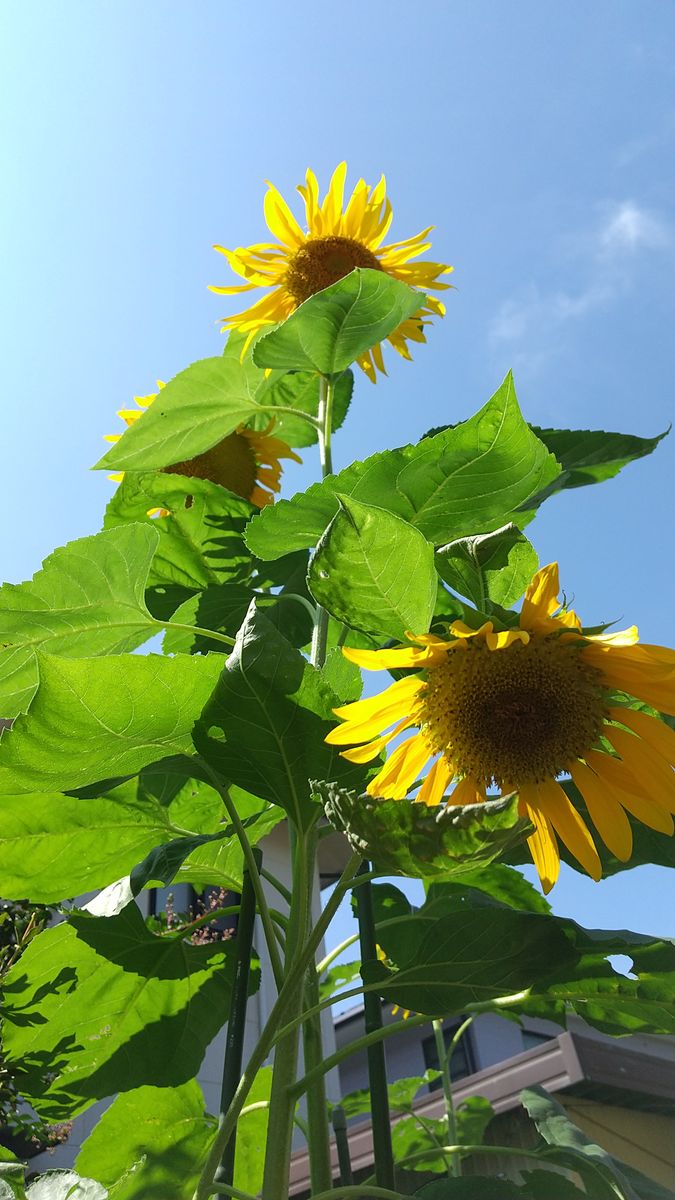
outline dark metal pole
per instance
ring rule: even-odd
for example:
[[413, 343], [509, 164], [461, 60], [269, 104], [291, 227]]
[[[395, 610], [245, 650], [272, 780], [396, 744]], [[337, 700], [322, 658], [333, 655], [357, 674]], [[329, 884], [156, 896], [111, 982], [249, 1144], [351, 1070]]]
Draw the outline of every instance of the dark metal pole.
[[[385, 1052], [384, 1043], [380, 1042], [368, 1047], [367, 1054], [372, 1120], [375, 1172], [376, 1184], [380, 1187], [395, 1190], [395, 1180]], [[369, 880], [355, 889], [362, 965], [377, 962], [377, 949], [371, 884]], [[383, 1027], [380, 997], [374, 992], [365, 992], [364, 997], [365, 1027], [366, 1035]], [[358, 874], [366, 874], [370, 868], [368, 862], [363, 862]]]
[[346, 1121], [343, 1108], [339, 1105], [334, 1105], [332, 1112], [332, 1121], [338, 1157], [340, 1180], [341, 1186], [350, 1186], [354, 1183], [352, 1171]]
[[[229, 1108], [241, 1077], [250, 967], [256, 909], [255, 895], [249, 872], [244, 869], [240, 909], [237, 928], [237, 954], [230, 1015], [228, 1022], [221, 1092], [220, 1116], [221, 1120]], [[220, 1165], [216, 1171], [214, 1182], [233, 1186], [236, 1137], [236, 1129], [224, 1149]], [[259, 872], [262, 860], [262, 852], [256, 847], [253, 852]]]

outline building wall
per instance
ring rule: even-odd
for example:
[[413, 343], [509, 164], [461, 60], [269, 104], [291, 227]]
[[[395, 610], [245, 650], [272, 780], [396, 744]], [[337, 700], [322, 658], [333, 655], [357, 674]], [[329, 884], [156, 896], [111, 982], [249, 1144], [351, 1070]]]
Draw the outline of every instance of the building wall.
[[675, 1119], [656, 1113], [608, 1105], [590, 1100], [563, 1096], [557, 1097], [563, 1104], [571, 1120], [581, 1128], [586, 1135], [613, 1155], [675, 1192]]

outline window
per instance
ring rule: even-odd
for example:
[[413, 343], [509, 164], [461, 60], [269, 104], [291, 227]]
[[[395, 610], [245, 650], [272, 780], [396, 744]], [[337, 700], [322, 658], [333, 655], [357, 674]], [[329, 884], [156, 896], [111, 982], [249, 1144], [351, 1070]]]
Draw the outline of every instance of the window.
[[523, 1047], [524, 1051], [530, 1050], [537, 1047], [546, 1042], [553, 1039], [556, 1035], [555, 1034], [536, 1032], [531, 1030], [523, 1029], [521, 1032]]
[[[469, 1029], [462, 1036], [453, 1051], [450, 1066], [451, 1077], [453, 1081], [466, 1077], [475, 1071], [475, 1067]], [[439, 1062], [435, 1038], [431, 1036], [422, 1042], [425, 1066], [432, 1069], [439, 1070]], [[463, 1019], [447, 1024], [443, 1029], [444, 1042], [447, 1050], [459, 1026], [463, 1023]], [[428, 1086], [431, 1092], [442, 1087], [441, 1079], [433, 1080]]]

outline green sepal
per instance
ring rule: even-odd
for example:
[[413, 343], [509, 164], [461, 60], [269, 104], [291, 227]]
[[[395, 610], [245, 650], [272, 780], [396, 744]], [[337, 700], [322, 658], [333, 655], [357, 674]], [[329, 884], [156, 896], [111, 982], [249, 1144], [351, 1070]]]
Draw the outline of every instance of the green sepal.
[[424, 305], [426, 297], [420, 292], [393, 278], [383, 271], [357, 268], [335, 283], [306, 300], [283, 322], [257, 340], [252, 352], [253, 361], [260, 367], [287, 370], [311, 371], [329, 376], [341, 373], [367, 351], [384, 339]]
[[377, 869], [399, 875], [422, 878], [460, 874], [469, 867], [492, 862], [525, 837], [531, 828], [528, 821], [518, 816], [518, 799], [513, 796], [474, 805], [439, 805], [432, 807], [408, 799], [384, 800], [360, 794], [321, 780], [312, 782], [313, 791], [323, 804], [328, 819], [335, 828], [345, 833], [354, 850], [373, 861]]

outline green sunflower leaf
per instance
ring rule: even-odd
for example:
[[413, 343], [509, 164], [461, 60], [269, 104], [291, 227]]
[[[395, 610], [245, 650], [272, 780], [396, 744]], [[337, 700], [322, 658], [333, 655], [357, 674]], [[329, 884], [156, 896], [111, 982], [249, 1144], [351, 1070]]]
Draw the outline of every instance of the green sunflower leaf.
[[105, 1112], [83, 1144], [76, 1159], [77, 1169], [101, 1180], [110, 1190], [110, 1200], [185, 1200], [191, 1200], [202, 1164], [210, 1148], [215, 1133], [216, 1121], [204, 1111], [204, 1100], [197, 1081], [191, 1080], [174, 1088], [142, 1087], [118, 1096]]
[[531, 426], [534, 432], [555, 456], [562, 468], [560, 475], [535, 497], [531, 506], [535, 507], [557, 491], [603, 482], [617, 475], [626, 465], [653, 452], [664, 437], [668, 435], [668, 430], [652, 438], [642, 438], [634, 435], [594, 430], [571, 430], [547, 429]]
[[[226, 582], [240, 584], [249, 581], [254, 566], [251, 555], [242, 537], [249, 517], [257, 510], [251, 503], [211, 481], [158, 472], [145, 474], [126, 474], [107, 507], [104, 523], [106, 529], [141, 522], [155, 531], [159, 539], [148, 580], [148, 586], [161, 587], [179, 586], [196, 589]], [[170, 517], [153, 518], [147, 515], [149, 509], [168, 509]]]
[[96, 464], [96, 468], [130, 471], [149, 471], [185, 461], [212, 448], [241, 425], [262, 412], [254, 396], [261, 377], [249, 358], [242, 362], [234, 356], [219, 356], [194, 362], [168, 382], [153, 402]]
[[[118, 916], [101, 919], [78, 913], [34, 938], [5, 981], [4, 1048], [23, 1094], [43, 1117], [66, 1120], [99, 1099], [146, 1085], [173, 1087], [195, 1077], [208, 1044], [227, 1018], [235, 966], [235, 946], [230, 942], [216, 942], [193, 947], [180, 937], [155, 936], [148, 931], [137, 907], [132, 903]], [[258, 985], [258, 970], [253, 969], [252, 989]]]
[[[619, 1189], [612, 1194], [619, 1194], [627, 1200], [669, 1200], [671, 1193], [654, 1181], [616, 1158], [592, 1140], [577, 1126], [571, 1121], [564, 1108], [542, 1088], [538, 1086], [522, 1090], [520, 1098], [523, 1105], [547, 1144], [556, 1151], [560, 1151], [558, 1159], [560, 1165], [572, 1170], [582, 1170], [588, 1182], [598, 1184], [603, 1177], [608, 1183], [615, 1182]], [[596, 1180], [583, 1169], [594, 1168]], [[549, 1161], [556, 1162], [555, 1156], [547, 1156]]]
[[[592, 1025], [609, 1034], [642, 1033], [673, 1033], [675, 1027], [675, 944], [629, 931], [588, 931], [569, 919], [497, 906], [470, 906], [471, 894], [462, 895], [460, 888], [433, 887], [423, 907], [411, 914], [377, 921], [377, 940], [395, 968], [390, 971], [381, 963], [366, 965], [367, 982], [378, 982], [381, 995], [392, 1003], [435, 1016], [457, 1014], [477, 1003], [491, 1002], [505, 996], [526, 993], [508, 1006], [510, 1010], [548, 1018], [564, 1025], [570, 1007]], [[618, 973], [609, 959], [614, 955], [629, 955], [633, 964], [631, 977]]]
[[253, 518], [247, 529], [246, 540], [253, 553], [268, 561], [292, 550], [313, 547], [338, 510], [337, 494], [382, 508], [414, 525], [433, 545], [443, 545], [456, 538], [488, 532], [511, 520], [517, 521], [516, 510], [560, 474], [560, 466], [522, 418], [510, 373], [492, 399], [470, 420], [405, 448], [383, 452], [355, 464], [287, 501], [281, 500]]
[[317, 810], [310, 796], [308, 779], [318, 774], [341, 781], [364, 781], [364, 771], [340, 758], [334, 749], [323, 741], [334, 723], [332, 710], [339, 702], [320, 675], [253, 604], [212, 697], [198, 723], [194, 741], [202, 757], [228, 779], [255, 795], [281, 805], [299, 826], [315, 820]]
[[252, 352], [253, 361], [260, 367], [315, 372], [328, 376], [340, 373], [356, 361], [359, 356], [379, 343], [422, 307], [426, 296], [382, 271], [357, 268], [336, 283], [317, 293], [303, 303], [281, 324], [257, 340]]
[[131, 775], [163, 756], [191, 753], [193, 728], [216, 683], [223, 664], [222, 655], [196, 656], [118, 655], [107, 658], [65, 659], [37, 652], [41, 684], [29, 713], [18, 717], [11, 730], [5, 731], [0, 742], [0, 795], [16, 795], [27, 792], [72, 790], [105, 779]]
[[581, 1191], [567, 1178], [559, 1173], [545, 1170], [530, 1171], [520, 1168], [520, 1173], [526, 1182], [521, 1186], [500, 1177], [469, 1176], [457, 1178], [439, 1179], [425, 1185], [415, 1193], [419, 1200], [588, 1200], [592, 1194], [594, 1200], [618, 1200], [615, 1193]]
[[538, 567], [537, 554], [530, 542], [514, 524], [511, 523], [496, 531], [455, 540], [440, 548], [436, 556], [436, 564], [440, 575], [451, 588], [468, 599], [481, 611], [489, 611], [490, 603], [508, 609], [520, 598]]
[[[319, 404], [319, 381], [316, 374], [305, 372], [291, 372], [280, 374], [273, 372], [270, 378], [260, 386], [256, 395], [258, 402], [273, 408], [277, 406], [289, 407], [317, 417]], [[284, 411], [275, 414], [267, 411], [253, 422], [254, 428], [265, 429], [272, 414], [275, 422], [272, 434], [293, 447], [305, 447], [313, 445], [318, 439], [317, 428], [300, 417]], [[353, 373], [347, 369], [335, 382], [332, 415], [332, 432], [337, 431], [342, 426], [350, 406], [354, 383]], [[264, 380], [264, 373], [260, 373]]]
[[144, 595], [153, 556], [160, 540], [154, 528], [138, 524], [130, 524], [68, 543], [50, 554], [32, 580], [18, 585], [7, 583], [0, 587], [0, 638], [7, 647], [0, 652], [0, 712], [3, 717], [14, 717], [28, 706], [38, 684], [38, 674], [34, 651], [42, 647], [50, 653], [76, 658], [100, 654], [113, 654], [134, 649], [156, 632], [158, 627], [145, 604]]
[[339, 510], [322, 537], [310, 564], [308, 582], [315, 599], [340, 621], [365, 632], [402, 640], [407, 630], [426, 633], [434, 613], [437, 585], [433, 548], [413, 526], [383, 509], [363, 504], [347, 496], [337, 495]]

